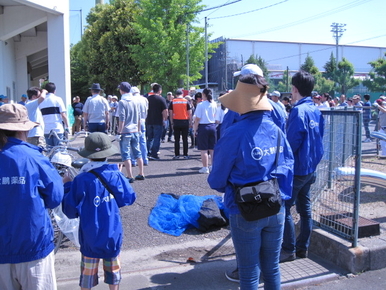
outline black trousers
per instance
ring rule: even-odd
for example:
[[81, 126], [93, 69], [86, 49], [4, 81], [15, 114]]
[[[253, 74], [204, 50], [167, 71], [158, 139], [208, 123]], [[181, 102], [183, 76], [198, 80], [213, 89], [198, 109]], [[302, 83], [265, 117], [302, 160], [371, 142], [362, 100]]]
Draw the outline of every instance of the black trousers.
[[175, 156], [179, 156], [180, 154], [180, 136], [182, 136], [183, 148], [183, 155], [186, 156], [188, 155], [188, 144], [189, 124], [189, 120], [173, 120], [174, 142], [174, 146]]

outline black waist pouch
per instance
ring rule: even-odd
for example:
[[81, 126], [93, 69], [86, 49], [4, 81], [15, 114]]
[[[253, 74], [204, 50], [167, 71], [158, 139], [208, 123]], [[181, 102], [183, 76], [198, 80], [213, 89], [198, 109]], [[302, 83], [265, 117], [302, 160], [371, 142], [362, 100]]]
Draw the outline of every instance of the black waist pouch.
[[254, 221], [277, 214], [280, 210], [282, 202], [279, 188], [278, 184], [277, 179], [270, 179], [272, 180], [260, 182], [256, 184], [252, 185], [247, 185], [240, 187], [236, 187], [236, 202], [238, 206], [240, 212], [244, 219], [248, 221]]

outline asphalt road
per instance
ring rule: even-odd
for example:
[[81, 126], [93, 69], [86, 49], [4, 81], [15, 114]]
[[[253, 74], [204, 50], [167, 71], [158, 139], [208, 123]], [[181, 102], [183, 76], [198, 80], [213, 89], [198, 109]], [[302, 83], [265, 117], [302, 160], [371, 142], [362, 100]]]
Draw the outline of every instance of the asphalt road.
[[[228, 227], [216, 229], [206, 233], [201, 232], [195, 229], [186, 230], [181, 236], [177, 237], [162, 233], [152, 228], [148, 224], [148, 218], [151, 210], [156, 204], [158, 197], [161, 193], [172, 193], [178, 195], [183, 195], [192, 194], [200, 196], [215, 194], [221, 196], [221, 194], [211, 189], [207, 182], [208, 174], [199, 174], [198, 171], [202, 166], [199, 151], [195, 149], [189, 149], [189, 154], [191, 158], [187, 160], [180, 159], [176, 160], [172, 160], [174, 153], [174, 143], [166, 142], [168, 143], [161, 143], [160, 156], [161, 160], [157, 161], [149, 161], [149, 165], [144, 167], [146, 180], [142, 181], [135, 181], [132, 185], [137, 195], [137, 200], [133, 205], [121, 208], [121, 214], [124, 231], [124, 236], [122, 250], [136, 249], [180, 243], [196, 240], [211, 239], [219, 239], [227, 237], [230, 232]], [[84, 142], [84, 137], [80, 137], [76, 141], [69, 145], [73, 147], [82, 147]], [[65, 241], [60, 250], [73, 250], [71, 243]], [[112, 156], [108, 162], [120, 162], [120, 156]], [[138, 167], [133, 167], [133, 175], [138, 175]], [[122, 171], [126, 176], [125, 167]], [[112, 143], [117, 146], [116, 142]]]

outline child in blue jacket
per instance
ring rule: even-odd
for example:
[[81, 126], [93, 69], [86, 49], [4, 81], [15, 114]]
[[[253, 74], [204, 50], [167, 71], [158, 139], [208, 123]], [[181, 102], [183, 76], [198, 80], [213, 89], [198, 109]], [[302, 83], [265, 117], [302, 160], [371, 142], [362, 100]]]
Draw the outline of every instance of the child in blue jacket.
[[64, 187], [65, 194], [62, 205], [64, 213], [70, 218], [80, 217], [79, 234], [80, 251], [82, 255], [81, 264], [80, 287], [84, 289], [90, 289], [98, 284], [98, 269], [99, 259], [103, 259], [103, 265], [105, 277], [104, 283], [109, 284], [110, 289], [118, 289], [121, 278], [121, 273], [119, 257], [123, 234], [119, 208], [134, 203], [136, 195], [128, 181], [118, 168], [117, 164], [107, 164], [106, 158], [119, 152], [118, 148], [112, 145], [110, 138], [106, 134], [99, 132], [93, 132], [85, 140], [85, 148], [78, 153], [92, 161], [83, 166], [80, 173], [70, 182], [70, 177], [66, 176]]

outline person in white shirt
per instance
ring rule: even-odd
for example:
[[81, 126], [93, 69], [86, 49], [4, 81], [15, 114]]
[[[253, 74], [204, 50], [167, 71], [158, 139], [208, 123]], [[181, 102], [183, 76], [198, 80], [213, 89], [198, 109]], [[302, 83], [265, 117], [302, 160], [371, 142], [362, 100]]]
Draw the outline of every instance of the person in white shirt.
[[108, 101], [104, 97], [100, 95], [101, 88], [99, 83], [94, 83], [90, 89], [92, 94], [92, 96], [87, 99], [85, 103], [83, 108], [83, 112], [84, 128], [88, 129], [89, 133], [96, 132], [107, 132], [108, 128], [109, 120], [109, 113], [110, 107]]
[[211, 166], [209, 166], [209, 154], [210, 156], [210, 162], [212, 165], [213, 157], [213, 151], [217, 140], [216, 131], [215, 116], [217, 108], [217, 104], [213, 100], [212, 94], [212, 90], [205, 88], [202, 93], [202, 99], [203, 101], [198, 104], [195, 111], [194, 130], [195, 134], [197, 134], [197, 147], [201, 152], [201, 157], [203, 166], [198, 172], [204, 174], [209, 174]]
[[[66, 112], [66, 108], [62, 99], [62, 98], [55, 95], [56, 89], [56, 84], [50, 82], [45, 85], [45, 90], [48, 92], [45, 99], [39, 106], [43, 117], [44, 123], [44, 134], [46, 141], [47, 145], [55, 146], [59, 145], [60, 141], [63, 137], [64, 131], [68, 132], [68, 120]], [[55, 131], [59, 139], [55, 136], [50, 136], [51, 130]]]
[[46, 144], [44, 136], [44, 122], [39, 106], [45, 99], [47, 91], [43, 89], [42, 91], [37, 87], [32, 87], [27, 90], [28, 99], [25, 106], [26, 106], [28, 112], [28, 116], [29, 120], [35, 122], [39, 123], [39, 126], [33, 128], [28, 132], [27, 141], [29, 143], [40, 147], [45, 149]]

